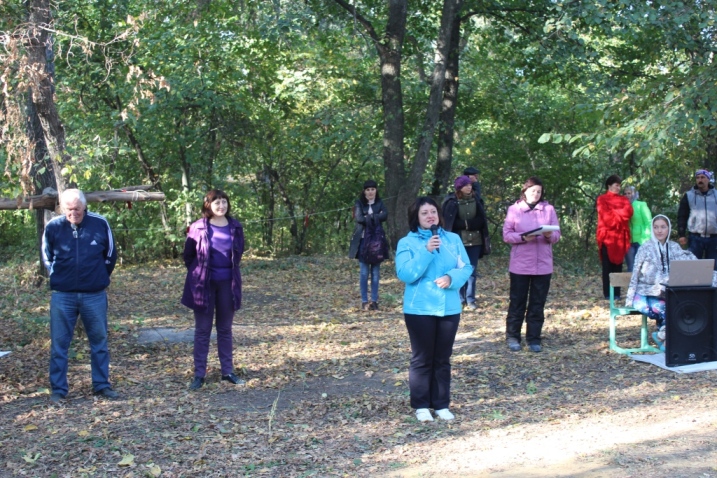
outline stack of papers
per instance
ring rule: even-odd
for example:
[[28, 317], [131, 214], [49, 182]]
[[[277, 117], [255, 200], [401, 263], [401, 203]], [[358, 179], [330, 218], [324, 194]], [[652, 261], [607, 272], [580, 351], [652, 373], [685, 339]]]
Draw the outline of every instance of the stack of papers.
[[558, 231], [560, 230], [559, 226], [553, 225], [545, 225], [538, 228], [522, 233], [526, 236], [535, 236], [543, 234], [545, 232], [549, 232]]

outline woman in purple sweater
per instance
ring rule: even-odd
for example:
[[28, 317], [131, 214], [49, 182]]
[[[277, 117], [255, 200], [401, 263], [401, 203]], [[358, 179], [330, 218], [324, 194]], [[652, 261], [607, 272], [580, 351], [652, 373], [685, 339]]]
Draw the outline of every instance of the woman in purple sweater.
[[536, 177], [531, 177], [524, 184], [521, 191], [521, 199], [509, 207], [503, 228], [503, 240], [511, 246], [509, 270], [510, 274], [510, 300], [506, 323], [506, 339], [510, 351], [521, 351], [521, 331], [523, 322], [526, 322], [526, 342], [532, 352], [541, 352], [541, 333], [544, 320], [544, 309], [553, 270], [552, 245], [560, 240], [560, 229], [548, 230], [534, 234], [528, 233], [542, 226], [559, 226], [558, 220], [553, 206], [543, 199], [544, 193], [542, 182]]
[[240, 264], [244, 249], [244, 238], [242, 225], [230, 215], [231, 206], [227, 194], [220, 190], [210, 190], [205, 197], [202, 208], [203, 217], [192, 224], [189, 228], [183, 256], [185, 264], [188, 270], [181, 303], [194, 310], [195, 322], [194, 355], [194, 379], [189, 388], [195, 390], [201, 388], [205, 380], [209, 346], [214, 317], [216, 313], [217, 347], [223, 380], [239, 385], [246, 383], [234, 374], [233, 357], [232, 329], [234, 313], [241, 305], [241, 279]]

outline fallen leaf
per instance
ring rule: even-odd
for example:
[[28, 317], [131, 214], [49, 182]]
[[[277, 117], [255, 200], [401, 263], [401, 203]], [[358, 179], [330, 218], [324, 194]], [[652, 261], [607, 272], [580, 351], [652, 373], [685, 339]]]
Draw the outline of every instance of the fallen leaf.
[[158, 465], [152, 464], [147, 465], [148, 469], [149, 468], [148, 472], [151, 476], [155, 477], [159, 477], [161, 474], [161, 469]]
[[32, 455], [28, 453], [28, 454], [22, 456], [22, 458], [28, 463], [33, 464], [41, 457], [40, 453], [36, 453], [35, 455]]
[[25, 431], [32, 431], [37, 429], [39, 428], [35, 425], [31, 424], [27, 425], [24, 428]]
[[134, 455], [128, 454], [129, 455], [124, 455], [122, 459], [119, 463], [116, 464], [119, 466], [129, 466], [134, 464]]

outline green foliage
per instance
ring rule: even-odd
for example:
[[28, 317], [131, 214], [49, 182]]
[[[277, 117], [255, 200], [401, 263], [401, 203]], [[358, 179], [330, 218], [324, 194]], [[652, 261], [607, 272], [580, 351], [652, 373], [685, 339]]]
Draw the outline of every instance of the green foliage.
[[[375, 178], [383, 189], [381, 96], [376, 48], [364, 35], [364, 30], [331, 0], [189, 3], [103, 0], [97, 3], [61, 2], [55, 11], [56, 99], [67, 137], [67, 150], [73, 158], [64, 173], [86, 191], [146, 184], [165, 192], [166, 202], [90, 205], [111, 220], [123, 260], [140, 261], [156, 257], [178, 257], [188, 223], [198, 218], [203, 194], [211, 188], [224, 188], [231, 197], [234, 214], [244, 223], [249, 251], [262, 256], [345, 251], [353, 226], [350, 209], [365, 179]], [[524, 179], [535, 174], [545, 181], [548, 198], [558, 209], [565, 233], [563, 252], [578, 260], [593, 245], [594, 203], [606, 176], [616, 173], [637, 187], [654, 212], [672, 212], [696, 165], [717, 166], [716, 91], [712, 55], [716, 28], [714, 10], [707, 2], [626, 3], [622, 2], [467, 2], [463, 11], [459, 98], [452, 166], [456, 176], [469, 164], [481, 168], [484, 194], [496, 242], [506, 207], [517, 199]], [[441, 2], [410, 2], [401, 80], [406, 121], [406, 158], [410, 158], [422, 125]], [[5, 211], [0, 217], [0, 243], [8, 255], [34, 248], [34, 221], [29, 213]], [[353, 3], [380, 32], [385, 25], [388, 3], [369, 0]], [[18, 165], [6, 163], [6, 151], [0, 148], [0, 162], [7, 173], [0, 187], [4, 198], [20, 194]], [[0, 27], [5, 32], [21, 27], [26, 15], [22, 2], [5, 2]], [[424, 176], [426, 192], [432, 182], [430, 163]]]

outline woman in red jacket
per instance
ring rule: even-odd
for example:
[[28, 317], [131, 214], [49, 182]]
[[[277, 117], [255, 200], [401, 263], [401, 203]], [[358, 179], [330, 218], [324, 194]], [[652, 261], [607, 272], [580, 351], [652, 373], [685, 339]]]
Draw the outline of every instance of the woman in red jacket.
[[[603, 294], [605, 299], [609, 299], [610, 284], [609, 279], [609, 274], [615, 272], [622, 272], [622, 264], [626, 254], [630, 248], [631, 234], [629, 222], [633, 214], [633, 209], [628, 199], [620, 194], [621, 188], [621, 177], [612, 174], [605, 182], [606, 192], [598, 197], [596, 205], [598, 216], [598, 223], [596, 236], [599, 254], [602, 265], [602, 272]], [[620, 297], [620, 291], [617, 287], [615, 291], [616, 299]]]

